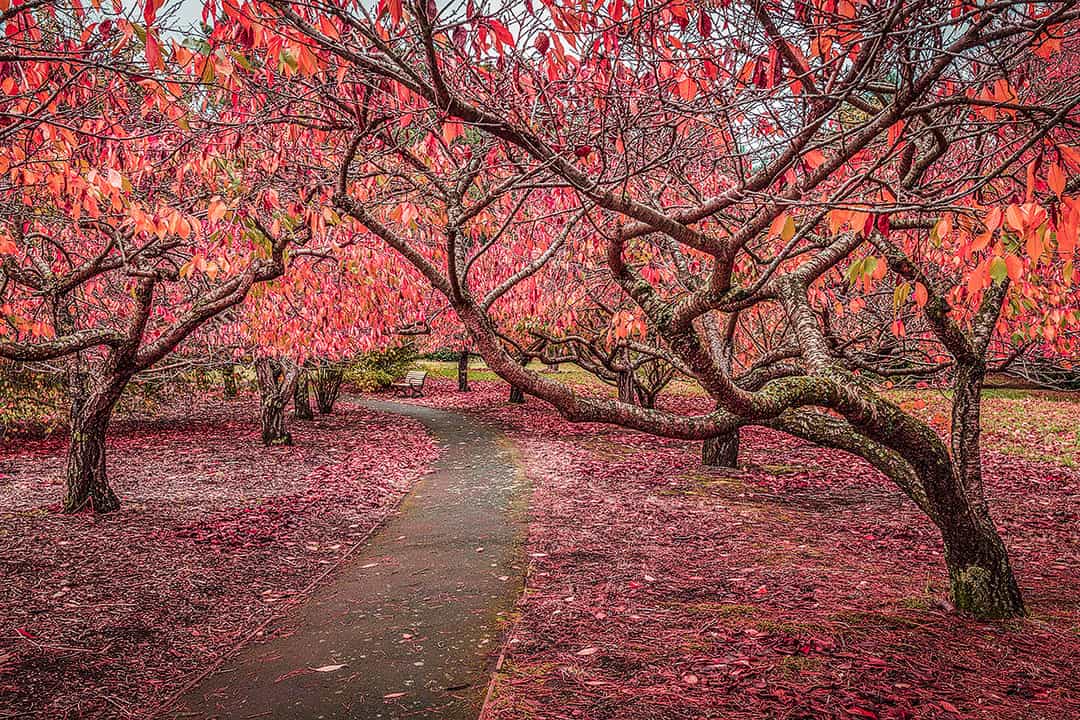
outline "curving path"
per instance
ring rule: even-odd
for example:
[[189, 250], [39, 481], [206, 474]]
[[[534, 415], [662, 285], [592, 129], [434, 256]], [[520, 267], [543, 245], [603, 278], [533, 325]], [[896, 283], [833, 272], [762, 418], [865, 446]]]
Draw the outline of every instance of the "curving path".
[[[507, 615], [522, 587], [525, 482], [517, 467], [512, 446], [501, 433], [460, 414], [400, 403], [370, 401], [362, 403], [373, 409], [412, 417], [422, 422], [445, 449], [432, 473], [420, 479], [399, 509], [333, 578], [276, 628], [277, 638], [247, 647], [183, 699], [172, 715], [178, 718], [280, 718], [289, 720], [411, 718], [476, 719]], [[313, 668], [344, 667], [320, 672]]]

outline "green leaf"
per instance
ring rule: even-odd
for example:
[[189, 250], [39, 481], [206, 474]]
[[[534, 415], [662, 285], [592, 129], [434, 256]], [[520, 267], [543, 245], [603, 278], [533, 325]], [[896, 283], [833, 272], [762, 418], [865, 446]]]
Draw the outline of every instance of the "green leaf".
[[864, 259], [859, 259], [861, 260], [854, 261], [848, 268], [845, 274], [846, 278], [850, 284], [854, 284], [862, 274], [862, 267], [864, 263]]
[[905, 302], [910, 295], [913, 288], [908, 283], [904, 282], [895, 288], [893, 298], [894, 310], [898, 310]]
[[996, 282], [1001, 282], [1007, 277], [1008, 269], [1005, 261], [1001, 256], [996, 256], [991, 261], [989, 270], [991, 278]]

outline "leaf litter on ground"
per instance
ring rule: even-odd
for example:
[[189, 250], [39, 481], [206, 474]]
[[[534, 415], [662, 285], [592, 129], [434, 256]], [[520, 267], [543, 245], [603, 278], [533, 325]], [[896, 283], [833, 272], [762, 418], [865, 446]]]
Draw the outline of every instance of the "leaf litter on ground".
[[[466, 411], [510, 429], [533, 487], [527, 553], [531, 563], [526, 589], [484, 712], [484, 720], [640, 719], [661, 720], [783, 718], [793, 720], [872, 718], [879, 720], [1059, 720], [1080, 714], [1080, 477], [1061, 449], [1071, 436], [1057, 432], [1055, 454], [1016, 451], [1018, 442], [1044, 447], [1045, 426], [1080, 426], [1080, 401], [1035, 394], [1020, 402], [992, 397], [984, 403], [987, 422], [984, 462], [988, 500], [1013, 560], [1032, 617], [1004, 622], [982, 622], [957, 615], [947, 601], [940, 535], [889, 481], [862, 461], [755, 427], [742, 432], [741, 470], [702, 468], [699, 445], [590, 424], [570, 424], [535, 398], [522, 405], [507, 405], [508, 385], [499, 381], [474, 381], [472, 393], [456, 393], [454, 383], [436, 377], [426, 397], [412, 402]], [[684, 411], [708, 409], [703, 398], [673, 397], [663, 401]]]
[[107, 453], [111, 480], [123, 503], [121, 510], [104, 516], [59, 514], [65, 442], [63, 437], [11, 440], [0, 447], [0, 571], [0, 707], [20, 718], [87, 719], [115, 716], [118, 702], [133, 717], [145, 715], [154, 704], [212, 663], [291, 600], [382, 520], [439, 454], [428, 433], [414, 420], [339, 403], [333, 414], [291, 423], [296, 446], [265, 449], [259, 439], [257, 400], [211, 401], [112, 426]]

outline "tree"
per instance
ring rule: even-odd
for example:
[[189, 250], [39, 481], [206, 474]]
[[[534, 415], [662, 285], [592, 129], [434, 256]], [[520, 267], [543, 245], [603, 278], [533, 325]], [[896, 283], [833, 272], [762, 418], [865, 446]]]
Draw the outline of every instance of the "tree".
[[296, 364], [289, 362], [283, 362], [270, 357], [259, 357], [255, 362], [257, 378], [260, 395], [260, 421], [262, 442], [268, 446], [288, 446], [293, 444], [293, 438], [287, 427], [285, 416], [285, 409], [292, 398], [300, 370]]
[[297, 419], [306, 420], [311, 420], [314, 416], [311, 408], [309, 390], [311, 382], [311, 374], [305, 369], [301, 369], [295, 384], [293, 400], [294, 404], [295, 415]]
[[[192, 130], [199, 83], [177, 84], [192, 53], [174, 45], [169, 73], [161, 57], [157, 31], [118, 17], [91, 23], [77, 3], [66, 17], [56, 4], [28, 3], [5, 11], [7, 44], [15, 51], [4, 58], [3, 85], [12, 91], [15, 76], [25, 82], [7, 105], [5, 117], [18, 118], [3, 128], [3, 219], [0, 223], [0, 295], [4, 324], [0, 326], [0, 357], [26, 361], [62, 360], [68, 367], [68, 389], [71, 400], [70, 433], [63, 511], [114, 511], [120, 504], [106, 476], [105, 438], [113, 410], [130, 379], [161, 361], [210, 320], [241, 302], [255, 285], [278, 277], [285, 271], [287, 246], [301, 236], [288, 214], [299, 206], [278, 203], [279, 194], [246, 176], [249, 172], [268, 183], [276, 180], [273, 170], [245, 155], [234, 131]], [[137, 65], [132, 48], [140, 44], [148, 65]], [[215, 106], [214, 117], [228, 120], [228, 111]], [[186, 151], [195, 142], [200, 152]]]
[[[979, 448], [980, 391], [993, 338], [1011, 341], [1014, 332], [1056, 354], [1077, 352], [1074, 258], [1078, 219], [1076, 169], [1076, 7], [1070, 2], [990, 4], [909, 2], [739, 3], [599, 2], [580, 8], [549, 1], [474, 9], [386, 0], [372, 16], [331, 3], [270, 1], [227, 8], [214, 36], [273, 66], [296, 56], [297, 73], [337, 102], [318, 107], [319, 120], [341, 129], [326, 145], [339, 153], [334, 207], [382, 238], [444, 295], [490, 368], [517, 388], [548, 401], [570, 420], [607, 422], [672, 437], [707, 440], [758, 424], [859, 455], [891, 479], [940, 528], [955, 605], [985, 618], [1023, 614], [1023, 600], [984, 496]], [[537, 207], [534, 188], [549, 201], [573, 198], [613, 280], [638, 311], [645, 328], [703, 387], [714, 406], [695, 416], [587, 395], [528, 368], [507, 347], [493, 307], [475, 288], [461, 238], [479, 236], [477, 214], [450, 214], [437, 235], [389, 230], [378, 160], [387, 153], [420, 147], [430, 156], [461, 158], [479, 134], [491, 139], [484, 168], [494, 187], [508, 168], [536, 179], [489, 208], [495, 227], [514, 222], [519, 234], [494, 240], [506, 258], [527, 231], [519, 215]], [[931, 362], [950, 377], [953, 396], [949, 439], [881, 393], [866, 373], [895, 370], [894, 353], [880, 368], [859, 324], [832, 320], [863, 317], [869, 297], [891, 288], [897, 314], [888, 331], [900, 342], [910, 330], [900, 314], [914, 314]], [[789, 345], [756, 356], [739, 318], [753, 312], [782, 324]], [[366, 145], [373, 125], [410, 128], [408, 142], [392, 136], [383, 149]], [[426, 198], [433, 179], [399, 187], [399, 197]], [[535, 286], [536, 270], [507, 282]]]

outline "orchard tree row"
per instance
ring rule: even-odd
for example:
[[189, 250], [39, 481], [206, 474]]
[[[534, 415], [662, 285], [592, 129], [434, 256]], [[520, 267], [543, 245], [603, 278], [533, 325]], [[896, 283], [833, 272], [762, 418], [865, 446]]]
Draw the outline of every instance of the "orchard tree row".
[[[105, 424], [126, 382], [195, 337], [207, 347], [257, 347], [283, 398], [293, 381], [269, 359], [333, 358], [384, 344], [399, 330], [416, 328], [480, 356], [518, 391], [547, 401], [566, 417], [706, 443], [707, 460], [735, 463], [740, 427], [759, 425], [860, 456], [892, 480], [942, 532], [953, 602], [985, 618], [1023, 614], [1023, 600], [983, 491], [979, 416], [984, 377], [1025, 357], [1068, 367], [1080, 350], [1080, 303], [1075, 264], [1080, 208], [1080, 10], [1075, 2], [856, 0], [633, 0], [500, 2], [208, 0], [200, 33], [180, 33], [156, 0], [138, 6], [12, 0], [3, 11], [0, 260], [0, 356], [67, 363], [73, 405], [69, 487], [89, 486], [95, 509], [109, 509], [103, 464]], [[951, 416], [925, 421], [882, 389], [908, 377], [950, 387]], [[576, 364], [618, 388], [612, 398], [582, 391], [540, 371], [536, 362]], [[694, 415], [655, 401], [676, 372], [698, 382], [710, 407]]]

